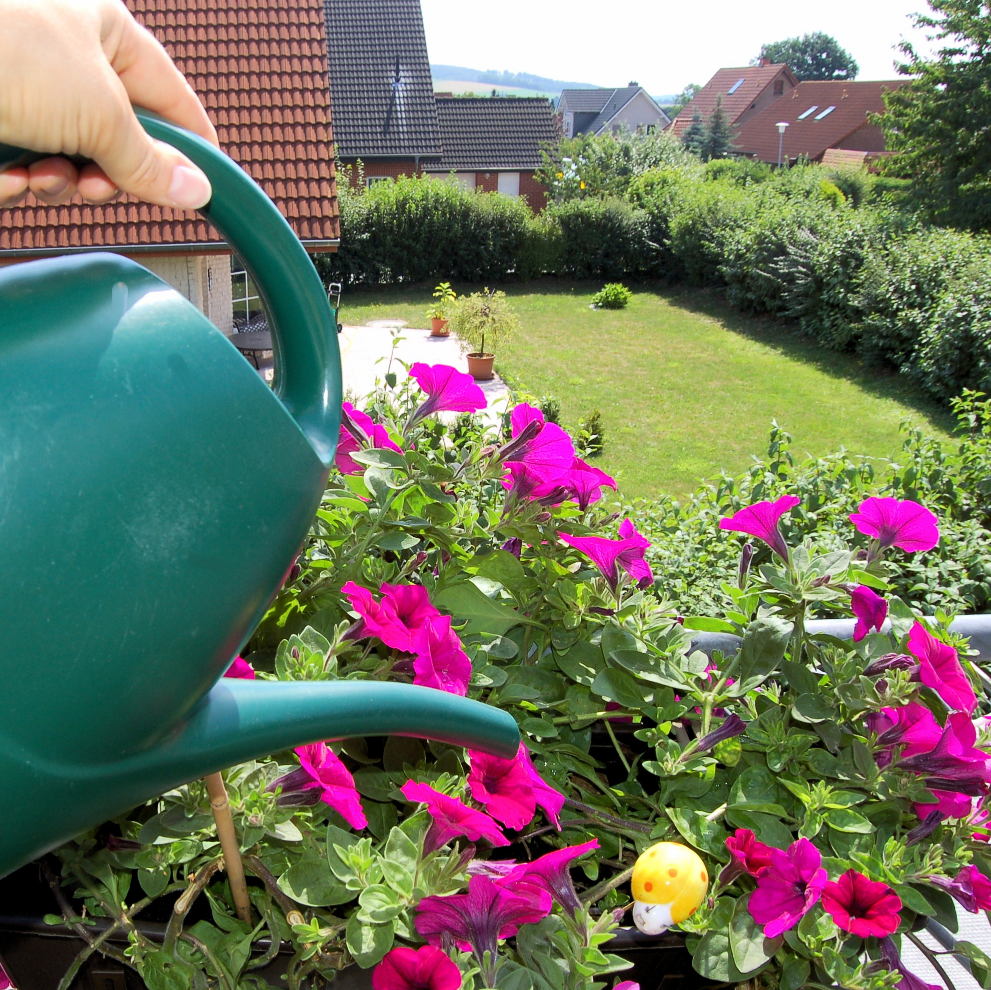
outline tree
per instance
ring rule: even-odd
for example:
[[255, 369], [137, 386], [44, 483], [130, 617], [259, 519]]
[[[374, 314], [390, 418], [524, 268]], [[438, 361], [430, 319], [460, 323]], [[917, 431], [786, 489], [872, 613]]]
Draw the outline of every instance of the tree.
[[753, 65], [764, 59], [774, 64], [783, 63], [789, 66], [799, 81], [814, 80], [853, 80], [859, 72], [859, 66], [849, 53], [842, 48], [834, 38], [821, 32], [809, 34], [763, 45], [758, 59], [753, 60]]
[[674, 100], [671, 105], [672, 117], [676, 115], [693, 100], [702, 87], [699, 84], [689, 83]]
[[735, 137], [732, 125], [722, 107], [722, 98], [721, 93], [717, 98], [716, 106], [711, 113], [706, 125], [700, 153], [704, 161], [728, 157], [734, 149], [735, 143]]
[[697, 110], [693, 113], [690, 125], [682, 134], [682, 141], [684, 146], [687, 150], [699, 155], [701, 155], [703, 146], [705, 142], [705, 129], [702, 116], [700, 111]]
[[911, 79], [905, 86], [885, 94], [886, 111], [879, 119], [887, 134], [887, 148], [898, 153], [887, 162], [885, 172], [911, 177], [914, 201], [933, 221], [976, 230], [991, 230], [991, 134], [986, 125], [991, 118], [991, 19], [982, 0], [928, 0], [933, 15], [914, 14], [915, 25], [929, 30], [929, 40], [939, 45], [931, 59], [921, 57], [907, 41], [900, 46], [907, 60], [897, 68]]

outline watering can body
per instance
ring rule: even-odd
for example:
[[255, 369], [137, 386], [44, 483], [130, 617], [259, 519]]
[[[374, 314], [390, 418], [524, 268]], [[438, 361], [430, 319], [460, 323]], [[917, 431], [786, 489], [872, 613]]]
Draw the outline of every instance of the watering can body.
[[[277, 378], [271, 390], [224, 336], [181, 295], [136, 263], [105, 253], [19, 264], [0, 272], [0, 666], [5, 702], [0, 728], [0, 786], [8, 810], [0, 837], [0, 876], [100, 821], [188, 780], [255, 756], [311, 741], [382, 732], [402, 732], [470, 743], [506, 755], [516, 750], [517, 730], [509, 716], [467, 700], [407, 685], [293, 684], [219, 681], [284, 580], [303, 542], [325, 486], [337, 436], [341, 393], [335, 318], [311, 263], [284, 219], [247, 175], [208, 144], [162, 121], [142, 115], [147, 130], [189, 154], [211, 177], [215, 198], [203, 212], [236, 248], [259, 286], [272, 323]], [[17, 157], [0, 146], [0, 168]]]

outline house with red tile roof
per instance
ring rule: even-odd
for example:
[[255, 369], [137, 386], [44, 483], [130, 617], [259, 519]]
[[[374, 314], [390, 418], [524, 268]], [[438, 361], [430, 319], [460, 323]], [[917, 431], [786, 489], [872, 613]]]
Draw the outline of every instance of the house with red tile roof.
[[783, 140], [783, 161], [793, 162], [801, 158], [820, 163], [828, 152], [858, 153], [862, 165], [868, 155], [877, 156], [885, 152], [885, 138], [882, 128], [870, 120], [870, 116], [884, 111], [883, 93], [906, 84], [907, 80], [886, 81], [803, 81], [783, 97], [761, 112], [751, 116], [736, 128], [735, 153], [774, 164], [778, 162], [779, 142], [778, 122], [787, 123]]
[[[222, 148], [261, 184], [310, 251], [336, 250], [340, 238], [335, 179], [324, 4], [318, 0], [186, 0], [124, 0], [134, 14], [163, 43], [204, 104], [218, 132]], [[232, 254], [217, 232], [194, 213], [153, 206], [125, 196], [101, 207], [77, 204], [49, 208], [30, 196], [22, 206], [0, 210], [0, 264], [57, 254], [106, 250], [130, 256], [178, 289], [226, 333], [232, 332], [235, 306], [246, 319], [259, 310], [250, 282], [243, 274], [232, 283]]]
[[786, 96], [799, 84], [788, 65], [765, 62], [755, 66], [721, 68], [677, 115], [667, 131], [680, 138], [696, 114], [700, 114], [703, 121], [707, 121], [721, 96], [722, 108], [731, 124], [740, 125]]

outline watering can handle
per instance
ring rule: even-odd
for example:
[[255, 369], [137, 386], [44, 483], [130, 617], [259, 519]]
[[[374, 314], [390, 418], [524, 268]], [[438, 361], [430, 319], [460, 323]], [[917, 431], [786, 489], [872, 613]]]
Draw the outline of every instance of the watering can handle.
[[[309, 440], [325, 467], [332, 463], [338, 433], [342, 391], [336, 322], [317, 272], [292, 228], [256, 182], [234, 161], [205, 140], [145, 110], [135, 108], [138, 117], [148, 134], [180, 150], [208, 176], [213, 188], [212, 200], [198, 212], [211, 223], [239, 256], [258, 290], [271, 322], [276, 373], [273, 389]], [[22, 166], [50, 156], [0, 144], [0, 171], [12, 166]]]

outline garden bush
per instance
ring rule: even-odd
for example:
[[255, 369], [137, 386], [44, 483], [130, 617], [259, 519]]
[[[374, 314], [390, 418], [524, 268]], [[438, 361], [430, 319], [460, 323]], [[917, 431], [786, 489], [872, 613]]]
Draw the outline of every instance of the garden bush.
[[580, 279], [599, 277], [618, 277], [626, 274], [637, 275], [649, 272], [657, 265], [658, 253], [648, 242], [646, 215], [620, 198], [572, 200], [551, 204], [547, 211], [550, 218], [561, 230], [561, 252], [557, 273]]
[[632, 296], [632, 291], [621, 283], [608, 283], [592, 297], [592, 304], [599, 308], [608, 309], [621, 309], [627, 306]]
[[[254, 971], [284, 946], [291, 951], [289, 990], [333, 980], [352, 966], [373, 970], [376, 987], [464, 986], [465, 990], [600, 990], [628, 965], [607, 942], [647, 886], [627, 888], [635, 862], [660, 840], [687, 844], [699, 857], [707, 898], [679, 926], [698, 972], [713, 983], [888, 990], [906, 974], [898, 952], [930, 916], [955, 929], [957, 904], [972, 912], [991, 907], [988, 812], [991, 760], [972, 720], [991, 711], [978, 672], [935, 597], [923, 614], [899, 593], [916, 594], [912, 579], [939, 570], [955, 517], [973, 515], [988, 493], [967, 502], [953, 493], [988, 466], [987, 405], [976, 395], [961, 405], [963, 456], [912, 434], [903, 465], [880, 471], [839, 457], [795, 468], [782, 432], [773, 434], [768, 458], [737, 483], [728, 479], [677, 521], [670, 504], [617, 517], [608, 474], [580, 460], [570, 437], [525, 402], [491, 428], [470, 414], [486, 405], [479, 387], [452, 368], [416, 364], [409, 379], [345, 408], [333, 474], [300, 558], [230, 675], [272, 681], [401, 682], [468, 696], [510, 712], [525, 744], [510, 758], [409, 738], [318, 742], [234, 767], [224, 774], [250, 884], [252, 921], [237, 919], [202, 782], [179, 787], [58, 849], [65, 921], [91, 938], [78, 961], [104, 946], [155, 990], [266, 990]], [[724, 577], [705, 611], [670, 582], [680, 561], [665, 559], [678, 540], [687, 575]], [[858, 619], [853, 642], [809, 636], [805, 619], [819, 612]], [[702, 652], [692, 642], [707, 629], [738, 636], [739, 647]], [[151, 940], [133, 924], [150, 907], [168, 920], [162, 941]], [[82, 922], [95, 918], [128, 934], [126, 953]], [[991, 958], [970, 945], [960, 947], [979, 972], [991, 972]], [[460, 412], [452, 427], [435, 416]]]

